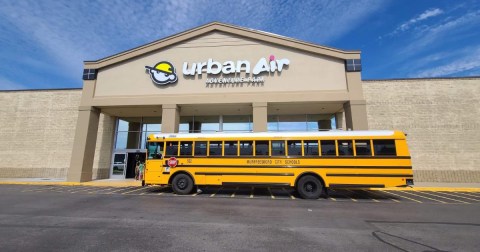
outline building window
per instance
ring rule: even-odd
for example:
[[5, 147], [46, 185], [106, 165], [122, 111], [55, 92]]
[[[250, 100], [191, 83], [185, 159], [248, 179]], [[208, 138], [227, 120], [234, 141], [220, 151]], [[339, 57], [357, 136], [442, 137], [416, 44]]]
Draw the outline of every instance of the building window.
[[251, 132], [253, 128], [252, 120], [250, 115], [222, 115], [218, 116], [183, 116], [180, 118], [179, 133], [198, 133], [221, 132]]
[[161, 133], [161, 117], [129, 117], [127, 118], [118, 118], [117, 121], [115, 149], [146, 149], [146, 141], [147, 137], [151, 134], [156, 134]]
[[303, 114], [299, 115], [269, 115], [267, 118], [267, 131], [315, 131], [328, 130], [332, 129], [335, 124], [334, 120], [334, 116], [325, 114], [326, 115]]
[[97, 77], [97, 69], [84, 69], [83, 74], [83, 80], [95, 80]]
[[345, 61], [346, 71], [349, 72], [360, 72], [362, 69], [361, 63], [361, 59], [348, 59]]

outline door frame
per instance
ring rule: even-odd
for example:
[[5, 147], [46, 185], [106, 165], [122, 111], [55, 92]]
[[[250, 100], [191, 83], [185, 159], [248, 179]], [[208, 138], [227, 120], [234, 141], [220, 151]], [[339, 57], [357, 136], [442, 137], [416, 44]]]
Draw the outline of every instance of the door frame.
[[[128, 154], [126, 150], [116, 150], [112, 153], [112, 157], [110, 171], [110, 178], [113, 179], [125, 179], [126, 170], [127, 166]], [[123, 169], [123, 173], [121, 174], [113, 174], [113, 169], [115, 165], [122, 165], [120, 164], [116, 164], [114, 163], [115, 159], [115, 155], [118, 155], [116, 154], [121, 154], [125, 155], [125, 156], [123, 164], [124, 168]]]
[[[125, 179], [127, 170], [128, 160], [128, 155], [130, 154], [134, 154], [141, 153], [146, 154], [147, 149], [117, 149], [112, 152], [111, 164], [110, 171], [110, 178], [113, 179]], [[124, 170], [122, 175], [115, 175], [113, 174], [113, 170], [115, 154], [125, 154], [124, 166]]]

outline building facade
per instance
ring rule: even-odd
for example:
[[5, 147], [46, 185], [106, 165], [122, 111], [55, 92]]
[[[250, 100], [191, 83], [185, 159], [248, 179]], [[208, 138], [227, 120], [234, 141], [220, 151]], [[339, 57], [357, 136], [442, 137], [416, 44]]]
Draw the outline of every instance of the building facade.
[[70, 181], [85, 181], [104, 178], [128, 178], [133, 176], [133, 164], [144, 157], [146, 136], [151, 133], [200, 132], [215, 132], [314, 131], [336, 128], [345, 130], [388, 129], [402, 130], [407, 133], [412, 156], [415, 180], [422, 181], [480, 182], [479, 159], [475, 152], [480, 149], [478, 139], [480, 78], [421, 79], [361, 81], [360, 51], [344, 51], [312, 44], [272, 34], [219, 23], [211, 23], [146, 45], [99, 60], [85, 62], [83, 89], [0, 91], [2, 123], [0, 161], [0, 173], [2, 177], [46, 177], [65, 178]]

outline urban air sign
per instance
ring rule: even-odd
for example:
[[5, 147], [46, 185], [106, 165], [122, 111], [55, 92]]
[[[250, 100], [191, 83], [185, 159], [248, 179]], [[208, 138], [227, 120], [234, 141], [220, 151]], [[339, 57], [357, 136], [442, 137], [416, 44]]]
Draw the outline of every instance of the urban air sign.
[[[253, 66], [248, 60], [226, 61], [222, 63], [211, 59], [211, 58], [204, 62], [193, 63], [185, 62], [183, 63], [182, 72], [184, 76], [193, 76], [197, 75], [201, 76], [204, 72], [208, 75], [227, 75], [245, 73], [245, 77], [212, 77], [206, 79], [206, 84], [224, 84], [247, 83], [264, 83], [264, 77], [258, 75], [266, 73], [282, 72], [283, 69], [290, 64], [289, 58], [277, 59], [272, 54], [268, 60], [265, 58], [260, 58]], [[147, 72], [150, 76], [153, 82], [158, 85], [165, 85], [171, 83], [175, 83], [178, 79], [175, 67], [169, 61], [163, 61], [154, 65], [153, 67], [145, 66]], [[253, 76], [249, 76], [251, 72]]]

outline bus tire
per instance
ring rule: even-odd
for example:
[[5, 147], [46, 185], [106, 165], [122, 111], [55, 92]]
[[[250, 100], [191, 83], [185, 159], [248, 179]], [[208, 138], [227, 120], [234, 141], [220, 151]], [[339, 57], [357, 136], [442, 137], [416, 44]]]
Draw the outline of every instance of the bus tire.
[[192, 181], [191, 177], [186, 174], [182, 173], [176, 175], [175, 176], [172, 181], [172, 188], [175, 193], [179, 195], [185, 195], [191, 193], [192, 190], [194, 186], [193, 179]]
[[296, 190], [303, 199], [318, 199], [321, 195], [323, 191], [323, 185], [321, 181], [315, 177], [311, 175], [308, 175], [301, 177], [298, 181]]

